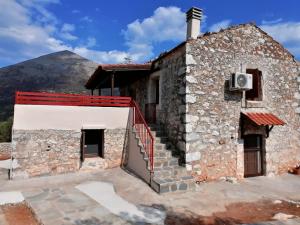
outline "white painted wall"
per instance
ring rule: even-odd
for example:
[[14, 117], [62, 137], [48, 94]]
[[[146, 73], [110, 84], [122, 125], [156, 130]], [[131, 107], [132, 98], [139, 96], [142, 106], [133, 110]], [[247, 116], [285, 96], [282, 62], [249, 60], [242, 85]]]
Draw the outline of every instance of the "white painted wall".
[[13, 129], [31, 130], [46, 129], [69, 130], [79, 130], [88, 128], [91, 129], [108, 129], [125, 128], [127, 127], [129, 112], [129, 108], [123, 107], [101, 107], [67, 106], [59, 106], [37, 105], [22, 105], [16, 104], [14, 108], [14, 116]]

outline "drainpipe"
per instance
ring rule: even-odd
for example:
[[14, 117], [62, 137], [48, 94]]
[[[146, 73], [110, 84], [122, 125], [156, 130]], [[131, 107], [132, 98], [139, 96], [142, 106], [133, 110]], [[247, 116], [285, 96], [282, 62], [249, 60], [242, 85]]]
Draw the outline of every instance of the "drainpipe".
[[13, 150], [15, 147], [15, 145], [12, 136], [13, 138], [13, 134], [14, 130], [12, 125], [11, 143], [10, 158], [10, 166], [8, 178], [10, 180], [12, 180], [13, 166]]

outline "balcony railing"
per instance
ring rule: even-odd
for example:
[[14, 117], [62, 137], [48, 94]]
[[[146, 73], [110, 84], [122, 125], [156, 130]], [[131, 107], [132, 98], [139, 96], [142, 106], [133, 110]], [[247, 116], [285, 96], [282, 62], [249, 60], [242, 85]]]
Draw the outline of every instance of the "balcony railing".
[[74, 94], [49, 93], [38, 92], [16, 92], [16, 96], [15, 103], [18, 104], [41, 105], [49, 105], [72, 106], [85, 106], [112, 107], [130, 107], [131, 101], [131, 97], [108, 96], [94, 96]]
[[135, 127], [137, 133], [140, 139], [144, 149], [149, 159], [150, 163], [150, 167], [151, 173], [153, 170], [153, 164], [154, 166], [153, 157], [153, 147], [154, 139], [148, 126], [137, 104], [131, 97], [109, 96], [95, 96], [75, 94], [48, 93], [42, 92], [16, 92], [15, 100], [15, 104], [38, 105], [47, 105], [70, 106], [84, 106], [107, 107], [129, 107], [133, 108], [133, 119], [132, 126]]

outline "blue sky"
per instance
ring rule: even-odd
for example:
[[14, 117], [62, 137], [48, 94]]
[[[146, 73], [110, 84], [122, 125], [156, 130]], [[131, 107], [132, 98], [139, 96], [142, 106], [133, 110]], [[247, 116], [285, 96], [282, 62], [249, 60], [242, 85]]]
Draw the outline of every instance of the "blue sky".
[[216, 31], [221, 28], [225, 28], [231, 25], [249, 22], [255, 22], [291, 51], [299, 60], [300, 56], [300, 0], [294, 0], [204, 0], [111, 0], [107, 1], [93, 0], [0, 0], [0, 67], [5, 66], [53, 52], [67, 49], [99, 63], [122, 63], [127, 56], [136, 62], [144, 62], [153, 58], [161, 52], [168, 50], [185, 39], [186, 28], [185, 13], [192, 5], [204, 9], [204, 18], [202, 22], [201, 32]]

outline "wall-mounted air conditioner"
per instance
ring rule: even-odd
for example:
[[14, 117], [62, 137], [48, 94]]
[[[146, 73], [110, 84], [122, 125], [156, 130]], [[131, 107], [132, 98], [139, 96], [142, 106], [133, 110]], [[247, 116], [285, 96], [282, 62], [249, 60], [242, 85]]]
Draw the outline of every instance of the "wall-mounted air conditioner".
[[253, 85], [252, 74], [242, 73], [237, 72], [237, 73], [231, 75], [230, 82], [230, 90], [249, 90], [253, 88]]

